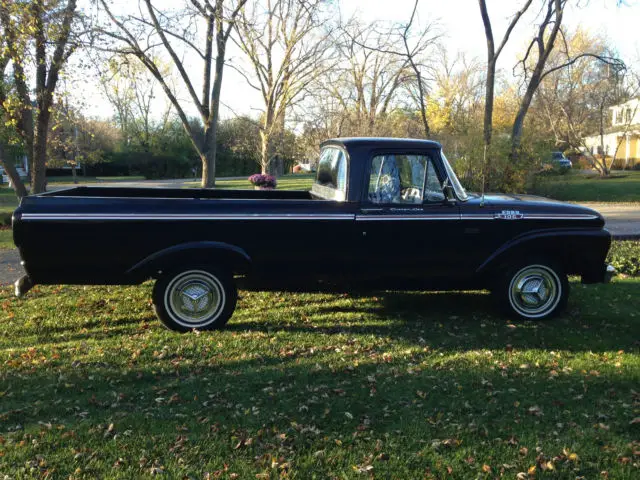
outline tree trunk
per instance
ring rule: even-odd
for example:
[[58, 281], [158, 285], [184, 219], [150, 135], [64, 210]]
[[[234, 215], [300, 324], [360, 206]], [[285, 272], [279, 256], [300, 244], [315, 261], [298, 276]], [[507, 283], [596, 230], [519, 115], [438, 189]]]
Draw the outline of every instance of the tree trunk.
[[261, 167], [261, 173], [265, 174], [269, 174], [270, 160], [269, 156], [270, 152], [270, 146], [271, 140], [270, 135], [263, 131], [260, 132], [261, 142], [261, 161], [260, 159]]
[[[608, 171], [606, 159], [606, 153], [604, 143], [604, 103], [600, 103], [600, 120], [599, 127], [600, 143], [602, 155], [602, 159], [600, 171], [600, 176], [608, 176], [609, 172]], [[614, 151], [614, 159], [616, 153]]]
[[[538, 58], [530, 79], [524, 96], [522, 100], [512, 128], [511, 149], [511, 158], [516, 159], [519, 154], [522, 138], [524, 121], [529, 108], [535, 94], [542, 80], [545, 66], [549, 56], [554, 47], [556, 38], [562, 24], [563, 4], [561, 0], [550, 0], [549, 11], [544, 23], [539, 27], [538, 47]], [[549, 24], [554, 24], [552, 29], [545, 41], [543, 34], [546, 28]], [[552, 22], [551, 17], [552, 1], [555, 6], [554, 8], [555, 16]]]
[[511, 140], [512, 144], [512, 157], [516, 157], [520, 148], [522, 140], [524, 121], [529, 108], [540, 82], [541, 72], [536, 71], [533, 75], [522, 100], [512, 128], [512, 136]]
[[494, 54], [489, 54], [489, 59], [487, 65], [487, 70], [484, 119], [483, 130], [483, 135], [485, 147], [485, 163], [484, 167], [485, 171], [484, 180], [485, 184], [484, 186], [485, 190], [490, 188], [492, 176], [492, 156], [490, 148], [492, 140], [492, 120], [494, 101], [495, 75], [496, 63]]
[[49, 116], [48, 112], [41, 112], [38, 116], [33, 147], [33, 159], [31, 165], [31, 193], [36, 194], [46, 191], [46, 151], [48, 131]]
[[4, 145], [0, 144], [0, 162], [4, 168], [6, 173], [10, 180], [17, 196], [19, 200], [28, 195], [26, 188], [19, 175], [14, 165], [11, 161], [6, 161], [4, 149]]
[[215, 123], [205, 126], [205, 134], [204, 143], [200, 157], [202, 161], [202, 173], [201, 188], [215, 188], [215, 176], [217, 147], [216, 142], [217, 125]]

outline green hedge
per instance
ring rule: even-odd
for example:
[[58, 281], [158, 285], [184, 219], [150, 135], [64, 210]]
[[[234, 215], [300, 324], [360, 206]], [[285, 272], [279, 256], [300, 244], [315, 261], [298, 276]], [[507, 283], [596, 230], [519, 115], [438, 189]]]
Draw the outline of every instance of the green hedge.
[[640, 276], [640, 241], [613, 241], [607, 260], [619, 273], [634, 276]]

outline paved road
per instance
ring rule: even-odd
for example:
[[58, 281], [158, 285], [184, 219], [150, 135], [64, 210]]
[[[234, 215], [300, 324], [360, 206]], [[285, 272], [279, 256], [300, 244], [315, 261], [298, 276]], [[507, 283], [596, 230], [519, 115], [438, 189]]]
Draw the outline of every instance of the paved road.
[[615, 238], [624, 239], [640, 239], [640, 203], [584, 203], [582, 204], [599, 212], [605, 217], [606, 223], [606, 227], [612, 234]]

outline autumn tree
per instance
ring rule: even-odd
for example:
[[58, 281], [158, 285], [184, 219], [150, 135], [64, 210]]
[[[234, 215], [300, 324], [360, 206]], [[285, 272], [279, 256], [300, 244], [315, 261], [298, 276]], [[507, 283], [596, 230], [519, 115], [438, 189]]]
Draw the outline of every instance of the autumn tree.
[[[30, 1], [8, 0], [0, 3], [0, 21], [2, 48], [0, 52], [0, 105], [8, 122], [17, 130], [24, 145], [30, 168], [32, 194], [43, 192], [46, 186], [46, 160], [48, 135], [52, 108], [61, 71], [78, 44], [71, 36], [78, 15], [76, 0], [57, 1], [34, 0]], [[5, 162], [5, 167], [20, 198], [27, 192], [10, 162]]]
[[[157, 81], [178, 115], [202, 163], [202, 188], [211, 188], [215, 186], [216, 151], [216, 140], [220, 106], [220, 98], [228, 41], [238, 16], [247, 0], [193, 0], [181, 3], [182, 9], [169, 8], [161, 9], [153, 5], [151, 0], [139, 0], [139, 10], [134, 14], [116, 15], [106, 0], [98, 0], [109, 23], [101, 26], [100, 31], [113, 41], [107, 45], [100, 45], [102, 49], [134, 57], [144, 65]], [[184, 100], [176, 93], [163, 73], [163, 67], [159, 62], [159, 57], [167, 56], [175, 70], [188, 99]], [[188, 115], [189, 109], [195, 109], [204, 131], [204, 136], [199, 135]], [[199, 84], [202, 92], [196, 91]], [[200, 74], [199, 80], [195, 72]]]
[[[555, 49], [549, 58], [547, 68], [550, 72], [542, 80], [532, 107], [558, 145], [583, 151], [593, 166], [604, 175], [608, 174], [610, 166], [604, 156], [600, 158], [591, 154], [584, 142], [584, 138], [598, 132], [602, 140], [609, 118], [609, 108], [630, 98], [638, 90], [631, 87], [625, 66], [616, 57], [613, 46], [609, 45], [605, 39], [579, 28], [571, 34], [561, 30], [559, 36], [560, 47]], [[571, 64], [565, 65], [567, 58], [576, 58]], [[561, 65], [565, 67], [558, 69], [554, 68]]]

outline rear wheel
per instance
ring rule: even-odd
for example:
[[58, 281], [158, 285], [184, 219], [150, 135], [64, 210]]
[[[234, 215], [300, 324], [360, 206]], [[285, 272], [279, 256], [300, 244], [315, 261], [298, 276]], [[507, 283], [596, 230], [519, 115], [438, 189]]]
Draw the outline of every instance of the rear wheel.
[[215, 269], [210, 268], [195, 267], [174, 270], [156, 281], [153, 292], [153, 302], [156, 313], [159, 318], [166, 327], [174, 331], [185, 332], [193, 329], [204, 330], [218, 329], [223, 327], [232, 315], [235, 309], [237, 298], [237, 290], [231, 276]]
[[522, 319], [539, 320], [550, 318], [563, 310], [567, 304], [569, 292], [569, 286], [566, 274], [563, 268], [554, 262], [544, 259], [532, 260], [534, 261], [523, 262], [507, 270], [494, 292], [502, 309], [509, 314], [514, 314]]

